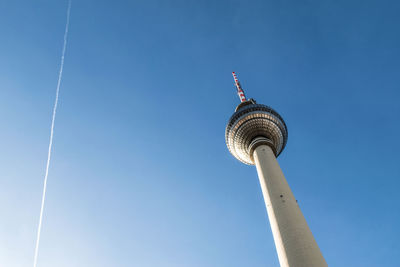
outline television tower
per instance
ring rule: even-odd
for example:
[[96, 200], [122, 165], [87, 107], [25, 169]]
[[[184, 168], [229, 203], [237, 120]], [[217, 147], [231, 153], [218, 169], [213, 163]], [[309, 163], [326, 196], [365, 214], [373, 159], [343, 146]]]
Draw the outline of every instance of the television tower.
[[232, 72], [241, 103], [237, 106], [226, 127], [225, 136], [227, 146], [231, 154], [240, 161], [249, 165], [256, 165], [258, 175], [269, 219], [280, 264], [283, 267], [323, 267], [328, 266], [312, 234], [293, 194], [276, 159], [285, 147], [288, 136], [286, 124], [280, 115], [274, 110], [266, 105], [258, 104], [252, 99], [247, 100], [235, 72]]

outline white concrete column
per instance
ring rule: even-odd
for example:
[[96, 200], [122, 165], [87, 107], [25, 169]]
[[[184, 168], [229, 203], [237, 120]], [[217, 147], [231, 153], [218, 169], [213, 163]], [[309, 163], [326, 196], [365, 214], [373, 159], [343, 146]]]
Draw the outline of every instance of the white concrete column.
[[274, 240], [276, 247], [280, 264], [283, 267], [319, 267], [328, 266], [308, 226], [306, 221], [288, 184], [285, 178], [273, 152], [269, 146], [265, 145], [259, 145], [254, 151], [253, 155], [263, 194], [272, 231]]

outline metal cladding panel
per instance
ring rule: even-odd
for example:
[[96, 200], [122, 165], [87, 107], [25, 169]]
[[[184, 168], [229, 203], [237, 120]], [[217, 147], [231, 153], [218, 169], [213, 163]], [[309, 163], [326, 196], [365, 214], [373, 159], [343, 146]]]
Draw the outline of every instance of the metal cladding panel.
[[238, 106], [237, 110], [230, 119], [226, 127], [225, 136], [227, 146], [232, 155], [245, 164], [254, 165], [253, 161], [249, 152], [249, 146], [253, 139], [260, 136], [265, 137], [272, 141], [274, 146], [273, 149], [277, 157], [281, 153], [285, 146], [287, 141], [288, 135], [286, 124], [280, 115], [274, 110], [266, 105], [256, 104], [254, 100], [251, 100], [247, 103], [243, 103]]

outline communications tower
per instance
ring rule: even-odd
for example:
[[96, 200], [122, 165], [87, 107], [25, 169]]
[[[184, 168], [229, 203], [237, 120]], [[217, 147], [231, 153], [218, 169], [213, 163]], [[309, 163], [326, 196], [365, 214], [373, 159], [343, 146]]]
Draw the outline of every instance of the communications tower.
[[231, 154], [240, 161], [249, 165], [256, 165], [258, 175], [269, 219], [280, 264], [283, 267], [324, 267], [328, 266], [309, 228], [305, 219], [276, 159], [285, 147], [288, 136], [287, 126], [281, 116], [273, 109], [265, 105], [259, 104], [253, 99], [246, 99], [244, 92], [234, 71], [233, 74], [235, 84], [241, 103], [237, 106], [226, 127], [225, 136], [227, 146]]

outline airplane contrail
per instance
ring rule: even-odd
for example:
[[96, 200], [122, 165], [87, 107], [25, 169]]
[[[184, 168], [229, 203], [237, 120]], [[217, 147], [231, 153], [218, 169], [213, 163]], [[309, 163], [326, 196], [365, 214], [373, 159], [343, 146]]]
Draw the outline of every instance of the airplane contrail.
[[54, 104], [53, 109], [51, 125], [50, 136], [48, 151], [47, 161], [45, 174], [43, 186], [43, 189], [41, 205], [37, 235], [35, 250], [33, 267], [37, 266], [38, 251], [39, 247], [40, 238], [42, 223], [45, 200], [47, 184], [48, 175], [51, 156], [52, 147], [53, 141], [54, 127], [56, 114], [59, 95], [60, 86], [63, 72], [64, 60], [67, 42], [68, 33], [69, 27], [70, 14], [71, 6], [71, 0], [69, 0], [68, 3], [67, 13], [67, 17], [64, 35], [64, 39], [62, 53], [60, 66], [57, 85], [56, 90], [56, 95]]

